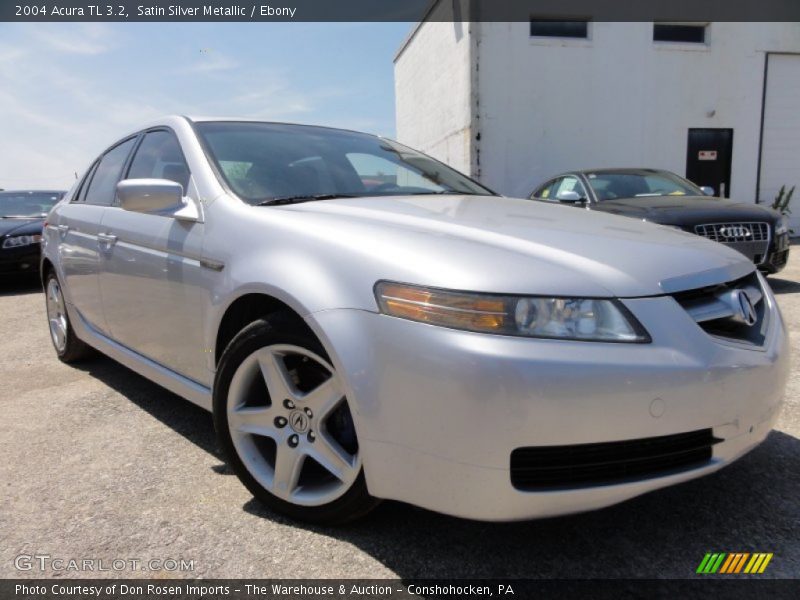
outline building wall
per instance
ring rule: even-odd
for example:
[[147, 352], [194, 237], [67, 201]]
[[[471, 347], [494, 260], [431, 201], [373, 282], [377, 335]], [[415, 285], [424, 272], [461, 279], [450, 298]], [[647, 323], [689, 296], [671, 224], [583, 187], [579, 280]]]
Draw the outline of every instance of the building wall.
[[[800, 54], [770, 54], [767, 75], [761, 166], [761, 175], [759, 181], [759, 196], [762, 202], [769, 202], [777, 196], [781, 187], [785, 186], [785, 190], [795, 188], [792, 204], [796, 207], [800, 204], [800, 126]], [[800, 233], [800, 210], [794, 209], [791, 216], [791, 227], [795, 232]]]
[[[482, 23], [474, 57], [479, 75], [477, 123], [479, 169], [470, 172], [490, 187], [509, 195], [527, 195], [538, 182], [567, 169], [631, 166], [663, 168], [685, 175], [688, 128], [734, 128], [731, 198], [749, 202], [755, 201], [765, 51], [800, 51], [800, 24], [740, 23], [711, 23], [707, 36], [708, 45], [653, 43], [651, 23], [614, 23], [592, 22], [588, 40], [532, 39], [527, 23]], [[398, 83], [398, 137], [412, 144], [431, 139], [412, 130], [429, 126], [420, 117], [432, 109], [405, 88], [409, 72]], [[429, 55], [423, 46], [415, 48], [414, 72], [429, 78], [442, 54]], [[463, 170], [464, 161], [450, 162]], [[453, 95], [464, 93], [461, 87]]]
[[395, 61], [396, 124], [398, 141], [431, 155], [465, 173], [470, 173], [472, 148], [471, 144], [472, 96], [470, 51], [471, 35], [470, 23], [463, 23], [426, 21], [421, 24], [405, 48], [400, 51]]

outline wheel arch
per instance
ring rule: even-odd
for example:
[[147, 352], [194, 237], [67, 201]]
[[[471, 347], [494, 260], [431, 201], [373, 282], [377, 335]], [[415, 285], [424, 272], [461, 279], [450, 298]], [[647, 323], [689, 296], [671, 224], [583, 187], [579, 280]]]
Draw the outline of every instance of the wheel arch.
[[40, 271], [40, 279], [43, 286], [45, 285], [47, 276], [51, 271], [55, 271], [55, 266], [49, 258], [45, 257], [41, 260]]
[[213, 350], [213, 366], [217, 367], [224, 351], [232, 339], [245, 327], [251, 323], [270, 314], [278, 312], [294, 317], [292, 320], [293, 326], [312, 333], [315, 337], [319, 337], [306, 322], [298, 310], [285, 301], [264, 291], [247, 291], [232, 299], [224, 310], [214, 331], [215, 335]]

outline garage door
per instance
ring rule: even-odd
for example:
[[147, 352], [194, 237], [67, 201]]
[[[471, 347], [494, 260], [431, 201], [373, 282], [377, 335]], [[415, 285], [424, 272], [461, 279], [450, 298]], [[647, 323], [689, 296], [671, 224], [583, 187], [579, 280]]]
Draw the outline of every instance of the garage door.
[[797, 186], [792, 201], [793, 210], [792, 227], [800, 235], [800, 55], [769, 54], [768, 62], [765, 100], [759, 192], [759, 202], [767, 204], [772, 202], [783, 184], [788, 187]]

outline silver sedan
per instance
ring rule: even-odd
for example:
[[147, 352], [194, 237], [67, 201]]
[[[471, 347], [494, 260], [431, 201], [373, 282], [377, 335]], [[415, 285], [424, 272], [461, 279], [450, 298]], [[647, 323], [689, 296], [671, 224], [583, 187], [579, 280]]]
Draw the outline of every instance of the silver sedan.
[[247, 121], [169, 117], [129, 134], [103, 152], [46, 219], [42, 265], [52, 342], [60, 359], [72, 363], [97, 350], [213, 413], [220, 444], [237, 475], [255, 496], [279, 512], [314, 522], [338, 522], [361, 516], [383, 498], [400, 500], [452, 515], [485, 520], [515, 520], [595, 509], [718, 470], [762, 442], [778, 416], [789, 368], [787, 334], [772, 292], [749, 260], [733, 250], [687, 233], [619, 217], [501, 197], [439, 162], [388, 139], [337, 129]]

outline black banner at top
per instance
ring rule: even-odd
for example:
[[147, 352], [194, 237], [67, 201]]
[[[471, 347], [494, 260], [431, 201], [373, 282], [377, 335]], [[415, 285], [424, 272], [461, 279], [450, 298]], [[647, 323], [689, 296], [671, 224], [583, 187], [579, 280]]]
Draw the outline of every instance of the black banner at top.
[[494, 21], [525, 22], [534, 17], [561, 19], [577, 18], [599, 21], [666, 21], [689, 22], [732, 21], [800, 21], [800, 0], [430, 0], [54, 0], [4, 0], [0, 5], [0, 21], [12, 22], [95, 21], [167, 22], [172, 21], [241, 22], [296, 21], [334, 22], [341, 21]]

